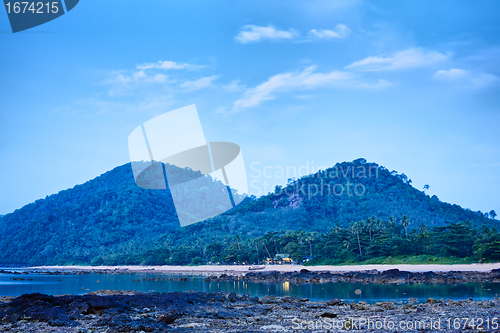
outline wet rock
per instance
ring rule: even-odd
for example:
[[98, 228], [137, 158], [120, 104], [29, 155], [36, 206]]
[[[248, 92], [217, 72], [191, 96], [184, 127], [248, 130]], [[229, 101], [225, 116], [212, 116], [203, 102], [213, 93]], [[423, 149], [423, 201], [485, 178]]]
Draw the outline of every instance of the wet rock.
[[406, 283], [411, 284], [430, 283], [453, 284], [476, 281], [500, 282], [500, 274], [493, 272], [457, 272], [453, 271], [449, 272], [416, 272], [400, 271], [397, 269], [392, 269], [381, 272], [374, 270], [369, 271], [347, 272], [316, 272], [303, 269], [298, 272], [279, 272], [275, 271], [253, 272], [246, 273], [245, 275], [228, 275], [224, 274], [219, 277], [209, 277], [218, 281], [236, 281], [242, 278], [244, 281], [261, 282], [276, 282], [287, 281], [298, 284], [305, 283], [336, 282], [343, 282], [354, 283], [354, 282], [387, 284], [392, 283]]
[[59, 326], [65, 325], [70, 326], [77, 325], [71, 321], [73, 319], [60, 308], [61, 302], [53, 296], [36, 293], [34, 294], [27, 294], [16, 298], [9, 303], [3, 305], [0, 309], [0, 316], [3, 322], [14, 323], [24, 318], [28, 318], [32, 321], [38, 321], [45, 322]]
[[438, 301], [432, 298], [428, 298], [426, 301], [427, 304], [436, 304], [437, 302]]
[[247, 301], [251, 300], [251, 298], [250, 294], [246, 293], [240, 296], [242, 297], [239, 297], [239, 300], [242, 301]]
[[[373, 305], [362, 302], [346, 305], [340, 300], [331, 300], [335, 307], [326, 308], [328, 302], [311, 302], [295, 297], [262, 297], [279, 302], [267, 304], [254, 303], [249, 295], [236, 295], [237, 302], [231, 302], [226, 299], [231, 293], [174, 292], [176, 293], [146, 293], [131, 295], [70, 295], [64, 296], [24, 295], [9, 302], [0, 304], [0, 332], [84, 332], [189, 332], [261, 332], [265, 326], [271, 331], [293, 331], [292, 321], [286, 319], [299, 317], [307, 321], [313, 320], [317, 321], [335, 318], [344, 322], [350, 317], [360, 317], [378, 320], [382, 318], [395, 322], [410, 317], [416, 320], [432, 317], [447, 318], [484, 317], [492, 318], [498, 316], [498, 306], [500, 300], [467, 301], [467, 300], [442, 302], [440, 306], [433, 306], [417, 303], [416, 299], [406, 304], [396, 304], [392, 302], [378, 302]], [[26, 310], [31, 307], [35, 308], [38, 314]], [[45, 314], [45, 320], [40, 320], [40, 314]], [[428, 332], [438, 332], [433, 329]]]
[[396, 304], [392, 302], [385, 301], [383, 302], [376, 302], [375, 305], [383, 309], [388, 310], [392, 310], [396, 308]]
[[349, 304], [351, 308], [351, 309], [358, 310], [370, 310], [371, 308], [371, 306], [365, 302], [361, 301], [360, 302], [356, 304], [357, 303], [353, 303], [355, 302]]
[[341, 303], [341, 300], [337, 298], [333, 298], [335, 299], [332, 299], [326, 302], [327, 305], [329, 306], [333, 306], [337, 305]]
[[329, 312], [325, 312], [319, 315], [318, 316], [318, 317], [331, 318], [335, 318], [339, 315], [334, 313]]
[[400, 273], [399, 269], [390, 269], [385, 271], [384, 271], [380, 274], [387, 275], [396, 275]]
[[158, 321], [167, 324], [172, 324], [179, 316], [177, 313], [173, 312], [167, 312], [169, 313], [164, 313], [160, 314], [157, 318]]
[[225, 297], [227, 301], [232, 302], [237, 302], [238, 300], [237, 295], [236, 297], [236, 293], [233, 292], [231, 293], [226, 294], [226, 297]]
[[275, 296], [273, 295], [267, 295], [261, 298], [260, 297], [259, 303], [264, 304], [270, 304], [283, 303], [283, 301]]

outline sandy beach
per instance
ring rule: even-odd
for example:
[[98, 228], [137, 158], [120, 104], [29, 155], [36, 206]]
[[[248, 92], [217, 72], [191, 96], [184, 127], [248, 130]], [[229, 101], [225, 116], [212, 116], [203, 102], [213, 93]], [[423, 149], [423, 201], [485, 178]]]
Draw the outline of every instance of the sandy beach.
[[[312, 271], [344, 272], [373, 270], [383, 271], [391, 269], [398, 269], [402, 271], [417, 272], [421, 272], [432, 271], [436, 272], [465, 271], [486, 272], [500, 268], [500, 263], [493, 263], [489, 264], [467, 264], [445, 265], [408, 265], [404, 264], [392, 265], [363, 265], [341, 266], [313, 266], [291, 265], [267, 265], [264, 269], [258, 271], [270, 271], [289, 272], [298, 271], [305, 269]], [[248, 272], [249, 265], [222, 265], [218, 266], [210, 265], [204, 265], [200, 266], [44, 266], [30, 267], [33, 269], [56, 270], [73, 270], [77, 271], [94, 270], [114, 270], [145, 271], [152, 270], [161, 272], [182, 273], [190, 273], [203, 275], [207, 273], [224, 272], [232, 272], [237, 273]]]

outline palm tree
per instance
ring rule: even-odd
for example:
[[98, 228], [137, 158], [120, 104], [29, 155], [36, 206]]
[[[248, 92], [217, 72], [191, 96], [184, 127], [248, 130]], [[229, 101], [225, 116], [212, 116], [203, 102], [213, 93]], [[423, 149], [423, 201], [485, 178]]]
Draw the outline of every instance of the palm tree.
[[172, 242], [170, 238], [167, 238], [167, 239], [164, 244], [166, 244], [164, 245], [168, 248], [170, 257], [172, 256], [172, 250], [171, 248]]
[[402, 224], [405, 230], [406, 239], [407, 237], [408, 239], [407, 227], [409, 226], [410, 222], [410, 221], [407, 215], [403, 215], [402, 220]]
[[392, 216], [389, 217], [388, 227], [391, 234], [395, 233], [394, 232], [395, 224], [394, 217]]
[[372, 227], [373, 225], [372, 220], [371, 218], [367, 218], [366, 223], [367, 228], [368, 228], [369, 233], [370, 245], [372, 242]]
[[311, 260], [312, 258], [312, 243], [314, 240], [313, 236], [310, 234], [306, 237], [305, 241], [309, 243], [310, 257]]
[[362, 255], [362, 251], [360, 242], [359, 233], [359, 222], [353, 223], [351, 221], [351, 225], [350, 229], [353, 234], [356, 234], [358, 243], [360, 257]]
[[235, 237], [235, 241], [239, 251], [241, 250], [241, 237], [238, 233]]
[[259, 241], [256, 239], [253, 240], [253, 246], [254, 244], [257, 254], [257, 259], [259, 265], [260, 253], [259, 248], [258, 244], [259, 246]]
[[197, 239], [196, 244], [196, 246], [200, 248], [200, 258], [202, 258], [205, 256], [203, 255], [204, 249], [204, 243], [201, 239]]

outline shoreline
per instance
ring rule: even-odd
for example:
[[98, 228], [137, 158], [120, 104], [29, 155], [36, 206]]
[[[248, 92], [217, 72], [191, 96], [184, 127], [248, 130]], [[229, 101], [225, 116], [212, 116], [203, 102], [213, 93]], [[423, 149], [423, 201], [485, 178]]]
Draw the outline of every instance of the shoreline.
[[112, 292], [103, 290], [82, 295], [51, 296], [40, 294], [27, 294], [0, 305], [0, 331], [5, 332], [95, 332], [179, 332], [192, 331], [216, 333], [225, 332], [282, 332], [301, 331], [306, 332], [331, 331], [384, 332], [419, 331], [431, 332], [496, 331], [500, 328], [498, 313], [500, 299], [477, 301], [470, 298], [466, 300], [440, 300], [429, 298], [423, 303], [411, 298], [404, 302], [383, 301], [371, 304], [362, 301], [349, 303], [337, 298], [320, 302], [313, 302], [306, 298], [283, 296], [252, 297], [248, 294], [191, 292], [162, 293]]
[[287, 272], [299, 272], [304, 269], [313, 272], [327, 272], [336, 273], [349, 272], [372, 271], [372, 270], [383, 271], [397, 269], [401, 271], [414, 272], [449, 272], [453, 271], [458, 272], [488, 272], [494, 269], [500, 269], [500, 263], [490, 263], [486, 264], [455, 264], [451, 265], [437, 264], [424, 265], [420, 264], [416, 265], [405, 264], [385, 265], [360, 265], [328, 266], [279, 265], [266, 265], [265, 269], [254, 271], [248, 269], [250, 265], [226, 265], [178, 266], [130, 266], [126, 265], [122, 266], [40, 266], [26, 267], [26, 269], [43, 270], [74, 271], [105, 271], [114, 270], [122, 272], [138, 272], [153, 271], [163, 273], [182, 274], [205, 275], [213, 273], [227, 273], [240, 274], [250, 272], [262, 272], [277, 271], [282, 273]]

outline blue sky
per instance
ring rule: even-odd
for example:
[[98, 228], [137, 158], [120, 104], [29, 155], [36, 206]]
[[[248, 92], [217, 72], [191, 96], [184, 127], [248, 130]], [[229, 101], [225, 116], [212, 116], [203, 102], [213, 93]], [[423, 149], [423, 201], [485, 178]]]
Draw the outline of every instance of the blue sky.
[[[30, 202], [91, 179], [129, 160], [127, 138], [134, 128], [157, 115], [187, 105], [196, 104], [207, 140], [233, 142], [240, 145], [247, 167], [250, 191], [257, 195], [270, 191], [274, 185], [286, 183], [286, 177], [274, 177], [280, 167], [293, 167], [312, 172], [321, 167], [362, 157], [408, 175], [418, 189], [429, 183], [429, 192], [443, 200], [476, 210], [500, 212], [498, 193], [500, 186], [500, 4], [497, 0], [474, 3], [467, 1], [221, 1], [151, 1], [83, 0], [71, 12], [51, 22], [24, 32], [12, 34], [5, 11], [0, 15], [0, 171], [3, 176], [0, 188], [0, 214], [8, 213]], [[267, 166], [269, 178], [256, 176]]]

